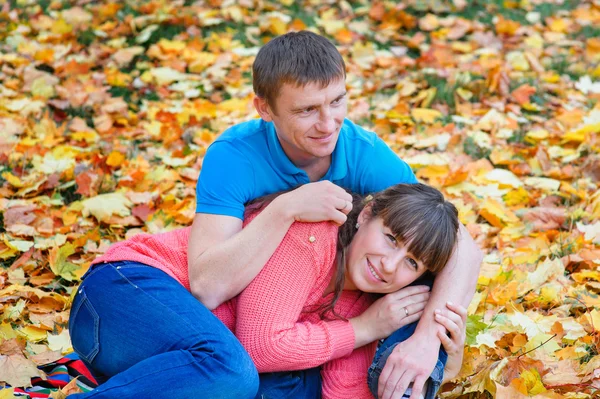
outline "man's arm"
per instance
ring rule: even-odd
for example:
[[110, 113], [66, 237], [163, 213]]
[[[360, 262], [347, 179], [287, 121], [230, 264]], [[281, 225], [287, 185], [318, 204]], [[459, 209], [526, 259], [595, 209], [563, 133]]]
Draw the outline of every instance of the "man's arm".
[[417, 399], [422, 391], [423, 385], [431, 373], [438, 359], [438, 353], [441, 342], [436, 333], [441, 326], [435, 322], [434, 313], [437, 308], [446, 313], [446, 302], [452, 302], [467, 307], [474, 294], [483, 254], [464, 226], [460, 224], [456, 249], [448, 263], [435, 280], [429, 301], [413, 335], [408, 339], [398, 345], [388, 359], [379, 379], [379, 396], [385, 398], [400, 398], [410, 383], [414, 381], [411, 399]]
[[260, 271], [272, 255], [294, 221], [314, 222], [330, 220], [341, 225], [346, 219], [346, 214], [352, 209], [351, 196], [339, 187], [328, 181], [324, 181], [306, 185], [277, 197], [242, 230], [242, 220], [231, 216], [203, 214], [196, 214], [192, 227], [188, 247], [188, 264], [191, 293], [211, 310], [241, 292]]

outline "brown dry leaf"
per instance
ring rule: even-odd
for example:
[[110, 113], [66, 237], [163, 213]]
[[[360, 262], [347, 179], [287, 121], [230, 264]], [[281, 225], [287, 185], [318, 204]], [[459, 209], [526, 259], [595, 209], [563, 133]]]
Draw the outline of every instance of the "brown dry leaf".
[[523, 218], [524, 220], [532, 223], [534, 229], [538, 231], [555, 230], [561, 228], [567, 219], [568, 215], [566, 209], [562, 208], [544, 207], [538, 207], [529, 209], [524, 213]]
[[27, 359], [21, 354], [15, 354], [11, 355], [0, 355], [0, 382], [5, 382], [14, 387], [27, 387], [31, 386], [31, 377], [43, 377], [44, 373], [38, 369], [36, 365], [31, 361]]

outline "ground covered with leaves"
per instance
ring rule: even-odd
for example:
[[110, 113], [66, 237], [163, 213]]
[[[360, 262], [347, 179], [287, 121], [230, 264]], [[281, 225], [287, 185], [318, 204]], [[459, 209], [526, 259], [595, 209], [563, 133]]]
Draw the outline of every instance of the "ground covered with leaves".
[[[489, 0], [407, 0], [403, 2], [255, 0], [166, 1], [10, 0], [2, 3], [0, 17], [0, 380], [15, 386], [26, 386], [39, 365], [69, 353], [68, 314], [73, 291], [92, 260], [112, 243], [142, 231], [160, 232], [191, 224], [195, 208], [195, 184], [207, 146], [228, 126], [257, 116], [252, 107], [251, 66], [259, 47], [272, 37], [294, 29], [314, 29], [334, 41], [347, 61], [350, 119], [377, 132], [412, 167], [419, 179], [440, 189], [460, 209], [460, 218], [486, 253], [475, 298], [470, 305], [465, 362], [458, 378], [444, 387], [442, 397], [495, 397], [596, 398], [600, 388], [600, 155], [600, 1]], [[0, 398], [13, 397], [9, 390], [0, 390]]]

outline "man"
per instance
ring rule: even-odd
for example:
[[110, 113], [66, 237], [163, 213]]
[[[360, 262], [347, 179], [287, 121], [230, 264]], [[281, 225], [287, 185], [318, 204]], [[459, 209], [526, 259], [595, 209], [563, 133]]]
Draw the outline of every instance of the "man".
[[[188, 262], [192, 293], [211, 309], [241, 292], [260, 271], [279, 244], [294, 221], [314, 222], [328, 220], [342, 225], [352, 206], [351, 197], [343, 188], [363, 194], [381, 190], [396, 183], [416, 183], [413, 171], [380, 138], [345, 119], [347, 111], [347, 95], [345, 87], [345, 64], [335, 46], [323, 37], [306, 31], [282, 35], [272, 40], [260, 50], [253, 65], [254, 105], [261, 118], [236, 125], [225, 132], [207, 149], [197, 187], [197, 213], [194, 219], [189, 243]], [[447, 301], [468, 305], [473, 294], [481, 260], [481, 253], [462, 225], [459, 242], [451, 262], [436, 279], [430, 301], [413, 335], [393, 348], [379, 378], [379, 396], [386, 398], [402, 397], [409, 384], [413, 383], [411, 398], [418, 398], [437, 361], [440, 344], [433, 315], [435, 309], [444, 309]], [[244, 204], [253, 199], [271, 193], [300, 186], [296, 189], [279, 196], [242, 231]]]

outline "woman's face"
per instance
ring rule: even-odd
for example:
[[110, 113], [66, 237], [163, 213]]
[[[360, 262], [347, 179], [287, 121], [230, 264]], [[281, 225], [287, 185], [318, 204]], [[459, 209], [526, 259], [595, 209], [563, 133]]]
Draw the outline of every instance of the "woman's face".
[[357, 290], [374, 293], [388, 293], [396, 291], [410, 284], [422, 275], [426, 270], [423, 263], [407, 251], [407, 245], [404, 245], [396, 240], [391, 230], [383, 224], [383, 220], [379, 217], [367, 218], [369, 211], [366, 206], [359, 216], [360, 225], [347, 251], [345, 290]]

